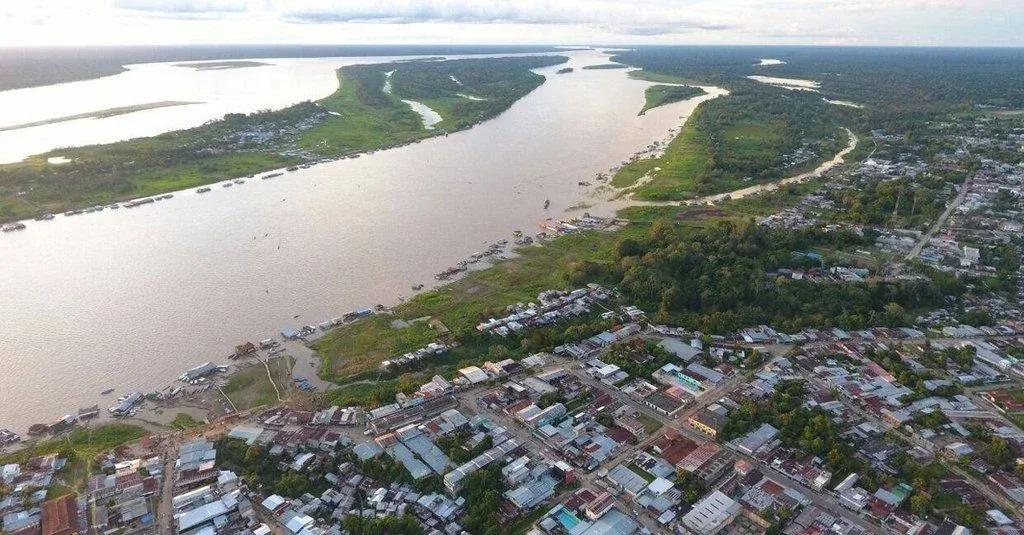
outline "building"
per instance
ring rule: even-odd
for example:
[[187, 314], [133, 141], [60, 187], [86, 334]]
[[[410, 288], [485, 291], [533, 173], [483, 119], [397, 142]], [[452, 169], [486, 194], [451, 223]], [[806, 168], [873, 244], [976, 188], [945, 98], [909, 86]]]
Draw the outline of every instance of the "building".
[[79, 535], [78, 514], [75, 495], [66, 495], [59, 498], [47, 501], [42, 504], [41, 522], [42, 526], [42, 535]]
[[693, 507], [682, 519], [684, 525], [700, 535], [712, 535], [734, 520], [739, 515], [741, 507], [738, 502], [733, 500], [720, 491], [716, 490], [698, 502]]
[[717, 405], [713, 405], [702, 409], [695, 414], [686, 419], [688, 424], [713, 438], [720, 432], [726, 420], [726, 415], [721, 411], [717, 411], [713, 409]]
[[739, 451], [748, 455], [752, 455], [768, 444], [775, 440], [778, 434], [778, 430], [769, 424], [765, 423], [755, 430], [750, 432], [742, 437], [735, 439], [732, 443], [733, 447]]

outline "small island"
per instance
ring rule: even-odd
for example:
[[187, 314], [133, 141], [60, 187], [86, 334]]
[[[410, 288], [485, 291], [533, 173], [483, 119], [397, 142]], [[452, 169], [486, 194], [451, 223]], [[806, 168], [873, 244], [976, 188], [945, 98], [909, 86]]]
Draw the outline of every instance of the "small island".
[[221, 70], [248, 68], [271, 65], [268, 63], [244, 60], [238, 61], [226, 61], [204, 62], [184, 63], [174, 64], [175, 67], [191, 68], [198, 71]]
[[646, 101], [645, 105], [638, 115], [643, 115], [649, 110], [660, 106], [693, 98], [706, 94], [702, 88], [695, 86], [654, 85], [647, 88], [645, 92]]
[[574, 68], [570, 67], [566, 67], [560, 69], [556, 71], [556, 74], [566, 74], [574, 72]]
[[608, 70], [623, 69], [630, 68], [626, 65], [617, 63], [609, 63], [605, 64], [588, 65], [581, 68], [587, 70]]

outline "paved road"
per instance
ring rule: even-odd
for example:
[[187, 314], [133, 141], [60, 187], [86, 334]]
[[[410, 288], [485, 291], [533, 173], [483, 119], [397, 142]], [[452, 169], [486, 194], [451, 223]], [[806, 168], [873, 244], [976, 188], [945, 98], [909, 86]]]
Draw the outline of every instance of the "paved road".
[[905, 261], [909, 261], [918, 256], [923, 248], [938, 231], [947, 220], [951, 214], [963, 201], [966, 195], [971, 178], [969, 178], [962, 184], [958, 194], [936, 221], [933, 225], [921, 238], [918, 242], [905, 257]]

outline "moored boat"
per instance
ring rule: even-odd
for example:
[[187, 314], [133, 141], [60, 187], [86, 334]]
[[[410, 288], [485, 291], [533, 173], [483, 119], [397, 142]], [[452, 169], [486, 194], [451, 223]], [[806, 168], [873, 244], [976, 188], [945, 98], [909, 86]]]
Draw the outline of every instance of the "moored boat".
[[199, 188], [196, 190], [195, 191], [200, 194], [205, 193], [210, 191], [212, 190], [208, 187], [201, 187], [203, 188]]

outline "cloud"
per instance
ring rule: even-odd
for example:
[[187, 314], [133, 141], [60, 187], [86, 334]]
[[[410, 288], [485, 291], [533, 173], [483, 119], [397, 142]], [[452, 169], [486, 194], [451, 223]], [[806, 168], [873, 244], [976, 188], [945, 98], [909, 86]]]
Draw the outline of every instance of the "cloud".
[[663, 0], [514, 0], [368, 0], [363, 2], [300, 0], [281, 4], [283, 18], [288, 21], [307, 24], [326, 23], [368, 23], [391, 24], [433, 23], [482, 24], [577, 25], [596, 25], [613, 32], [628, 35], [664, 35], [704, 30], [711, 31], [730, 29], [731, 25], [683, 15], [681, 8], [687, 1], [667, 2]]
[[117, 8], [158, 14], [205, 15], [232, 13], [242, 13], [249, 10], [250, 6], [247, 2], [236, 0], [114, 0], [113, 5]]

